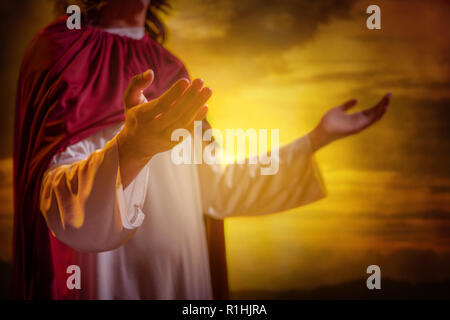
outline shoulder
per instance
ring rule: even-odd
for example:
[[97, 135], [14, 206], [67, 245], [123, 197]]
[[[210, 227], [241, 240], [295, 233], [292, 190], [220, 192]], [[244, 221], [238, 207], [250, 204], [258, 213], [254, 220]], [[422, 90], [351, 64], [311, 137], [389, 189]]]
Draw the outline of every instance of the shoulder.
[[84, 30], [69, 30], [66, 25], [67, 16], [62, 16], [53, 21], [36, 34], [28, 45], [23, 60], [23, 65], [26, 65], [28, 70], [35, 70], [33, 69], [41, 70], [52, 66], [63, 54], [82, 34]]

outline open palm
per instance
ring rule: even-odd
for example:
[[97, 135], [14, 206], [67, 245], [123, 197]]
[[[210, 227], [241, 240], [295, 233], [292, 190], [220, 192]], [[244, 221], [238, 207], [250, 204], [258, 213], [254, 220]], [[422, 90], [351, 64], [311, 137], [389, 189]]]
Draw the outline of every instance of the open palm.
[[353, 99], [339, 106], [330, 109], [322, 118], [318, 126], [310, 133], [311, 141], [315, 150], [337, 139], [353, 134], [357, 133], [369, 127], [381, 118], [387, 110], [391, 95], [389, 92], [373, 107], [360, 111], [361, 112], [348, 113], [348, 110], [355, 106], [357, 104], [357, 100]]

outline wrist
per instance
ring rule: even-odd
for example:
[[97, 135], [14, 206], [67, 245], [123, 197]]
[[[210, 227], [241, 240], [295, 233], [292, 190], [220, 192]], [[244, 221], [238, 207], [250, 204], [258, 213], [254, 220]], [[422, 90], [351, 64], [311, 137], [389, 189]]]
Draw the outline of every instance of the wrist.
[[328, 139], [328, 135], [321, 129], [320, 125], [319, 125], [311, 131], [308, 135], [308, 136], [310, 140], [312, 152], [315, 152], [324, 146], [331, 142], [331, 141], [332, 140]]
[[137, 148], [133, 146], [131, 140], [123, 130], [116, 136], [116, 141], [118, 150], [119, 158], [119, 164], [122, 166], [126, 165], [127, 166], [142, 166], [146, 164], [151, 158], [151, 156], [145, 156], [141, 155], [137, 152]]
[[115, 137], [118, 154], [118, 160], [120, 171], [121, 181], [124, 188], [126, 188], [133, 180], [146, 164], [150, 161], [151, 157], [142, 157], [138, 156], [136, 151], [136, 147], [126, 135], [126, 133], [122, 131]]

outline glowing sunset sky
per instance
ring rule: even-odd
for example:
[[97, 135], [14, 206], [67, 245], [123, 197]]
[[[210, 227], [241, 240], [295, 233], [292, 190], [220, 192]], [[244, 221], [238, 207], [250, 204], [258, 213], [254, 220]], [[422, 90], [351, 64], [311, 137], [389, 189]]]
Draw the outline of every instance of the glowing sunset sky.
[[[448, 1], [331, 1], [277, 1], [175, 0], [173, 13], [168, 17], [169, 39], [167, 45], [186, 65], [192, 77], [201, 77], [213, 90], [208, 117], [213, 126], [220, 129], [233, 128], [280, 129], [280, 141], [286, 143], [311, 130], [326, 110], [351, 98], [357, 98], [361, 107], [371, 106], [387, 91], [393, 92], [392, 105], [383, 120], [362, 134], [334, 144], [319, 152], [317, 156], [328, 190], [328, 197], [314, 204], [285, 213], [260, 217], [228, 219], [226, 223], [230, 284], [232, 291], [304, 289], [362, 278], [368, 265], [379, 264], [384, 277], [413, 282], [450, 279], [450, 151], [448, 122], [450, 118], [450, 56], [449, 27], [450, 5]], [[11, 162], [12, 116], [15, 91], [15, 81], [25, 42], [51, 18], [47, 1], [35, 1], [45, 10], [38, 15], [30, 4], [17, 22], [11, 17], [7, 19], [16, 29], [23, 28], [26, 39], [3, 34], [12, 44], [9, 53], [2, 52], [1, 61], [4, 68], [2, 96], [7, 103], [2, 110], [2, 142], [5, 146], [0, 163], [0, 196], [1, 260], [10, 260], [12, 219], [11, 196]], [[381, 7], [382, 30], [368, 30], [365, 26], [367, 6], [375, 3]]]
[[[384, 120], [366, 132], [326, 148], [317, 155], [329, 193], [328, 198], [312, 205], [286, 213], [264, 217], [230, 219], [226, 225], [231, 288], [235, 290], [305, 288], [363, 277], [368, 264], [380, 263], [384, 276], [413, 281], [445, 278], [450, 276], [448, 253], [450, 246], [450, 191], [448, 126], [450, 90], [448, 4], [443, 1], [379, 1], [382, 13], [382, 31], [367, 30], [365, 10], [371, 1], [242, 1], [235, 5], [227, 1], [176, 1], [174, 14], [169, 21], [171, 36], [168, 45], [186, 64], [192, 75], [202, 77], [213, 88], [214, 94], [210, 106], [209, 119], [216, 128], [279, 128], [282, 142], [288, 142], [311, 129], [327, 109], [351, 98], [358, 98], [361, 106], [370, 106], [387, 91], [393, 91], [392, 105]], [[445, 274], [433, 273], [425, 275], [413, 270], [440, 268]], [[420, 259], [429, 249], [442, 254], [434, 259]], [[445, 260], [445, 265], [437, 266], [439, 258]]]

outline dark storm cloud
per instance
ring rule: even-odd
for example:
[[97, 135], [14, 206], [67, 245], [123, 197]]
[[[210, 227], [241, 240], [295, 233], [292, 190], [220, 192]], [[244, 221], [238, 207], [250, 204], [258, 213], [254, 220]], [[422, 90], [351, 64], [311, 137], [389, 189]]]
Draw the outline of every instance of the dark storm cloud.
[[[225, 32], [215, 39], [218, 45], [212, 48], [228, 47], [232, 46], [240, 50], [249, 51], [264, 49], [284, 49], [310, 40], [316, 33], [320, 25], [326, 23], [333, 18], [344, 18], [349, 16], [350, 10], [357, 0], [327, 0], [321, 1], [299, 0], [281, 0], [277, 1], [267, 0], [225, 1], [202, 1], [198, 0], [194, 2], [181, 3], [178, 9], [180, 14], [192, 19], [196, 18], [211, 27], [221, 27]], [[211, 44], [212, 39], [208, 37], [207, 42]]]
[[[329, 218], [350, 219], [363, 218], [377, 223], [379, 222], [383, 222], [387, 223], [386, 228], [382, 230], [374, 230], [373, 233], [378, 235], [382, 234], [386, 234], [392, 231], [393, 235], [397, 233], [398, 229], [407, 229], [406, 223], [413, 221], [421, 220], [424, 222], [436, 223], [436, 227], [440, 223], [448, 223], [450, 220], [450, 211], [440, 210], [408, 211], [404, 210], [401, 212], [389, 213], [389, 214], [377, 211], [358, 212], [353, 214], [344, 213], [337, 213], [334, 211], [321, 210], [320, 212], [310, 211], [312, 212], [302, 212], [298, 219], [304, 221], [304, 220], [319, 219], [331, 219]], [[450, 233], [444, 236], [450, 241]], [[408, 232], [412, 230], [405, 230], [401, 232]], [[361, 230], [361, 233], [365, 233], [365, 230]]]
[[[450, 221], [450, 211], [442, 211], [435, 210], [431, 211], [407, 212], [401, 213], [389, 214], [385, 214], [378, 212], [368, 213], [364, 213], [364, 218], [370, 219], [383, 220], [390, 221], [395, 220], [403, 222], [403, 223], [409, 219], [416, 219], [428, 221], [434, 221], [438, 222], [443, 221]], [[448, 237], [450, 241], [450, 233]]]
[[342, 17], [346, 16], [354, 2], [353, 0], [338, 1], [334, 0], [322, 1], [296, 0], [285, 0], [279, 1], [263, 0], [251, 0], [249, 1], [234, 1], [234, 12], [229, 21], [231, 26], [228, 30], [228, 36], [236, 39], [243, 45], [247, 44], [258, 47], [264, 47], [273, 45], [279, 47], [288, 47], [307, 40], [314, 36], [320, 24], [325, 23], [333, 17]]
[[379, 220], [376, 228], [367, 229], [364, 231], [364, 235], [392, 243], [393, 242], [408, 243], [412, 245], [424, 244], [435, 245], [439, 245], [447, 247], [450, 245], [450, 226], [447, 221], [441, 220], [442, 223], [435, 223], [425, 224], [423, 219], [421, 224], [417, 224], [421, 219], [414, 220], [416, 219], [397, 219], [399, 220], [385, 221]]
[[363, 259], [372, 264], [376, 264], [380, 266], [384, 277], [399, 279], [415, 282], [425, 282], [440, 281], [450, 279], [450, 253], [439, 253], [433, 250], [409, 249], [404, 249], [394, 250], [391, 254], [384, 255], [376, 251], [368, 251], [366, 255]]
[[[444, 90], [450, 93], [450, 80], [446, 79], [441, 81], [425, 81], [415, 80], [405, 77], [401, 77], [389, 81], [385, 79], [380, 79], [378, 85], [383, 86], [390, 87], [400, 89], [411, 89], [418, 90], [422, 89], [430, 91], [437, 90]], [[390, 72], [395, 72], [394, 70]]]
[[382, 70], [376, 69], [371, 70], [344, 71], [329, 72], [317, 74], [310, 76], [300, 76], [296, 74], [292, 77], [287, 77], [283, 80], [285, 84], [294, 84], [292, 83], [304, 84], [319, 83], [328, 81], [330, 82], [334, 82], [338, 81], [342, 83], [345, 82], [354, 82], [363, 83], [368, 81], [367, 79], [386, 77], [386, 73]]
[[450, 278], [450, 254], [446, 253], [440, 254], [431, 250], [403, 249], [395, 251], [391, 254], [380, 259], [380, 265], [384, 271], [394, 278], [408, 280], [414, 280], [417, 282], [442, 281]]
[[[296, 74], [291, 77], [287, 77], [283, 80], [286, 84], [290, 83], [309, 84], [317, 82], [334, 82], [338, 81], [342, 83], [345, 82], [355, 82], [360, 84], [360, 91], [367, 92], [376, 88], [388, 88], [392, 91], [407, 90], [413, 90], [417, 91], [421, 90], [429, 95], [436, 95], [441, 92], [446, 94], [446, 97], [450, 97], [450, 80], [446, 79], [429, 81], [431, 80], [412, 79], [402, 74], [402, 70], [389, 66], [388, 68], [384, 67], [369, 69], [346, 71], [342, 71], [326, 72], [309, 76], [303, 76]], [[443, 105], [448, 105], [448, 98], [440, 99]]]

